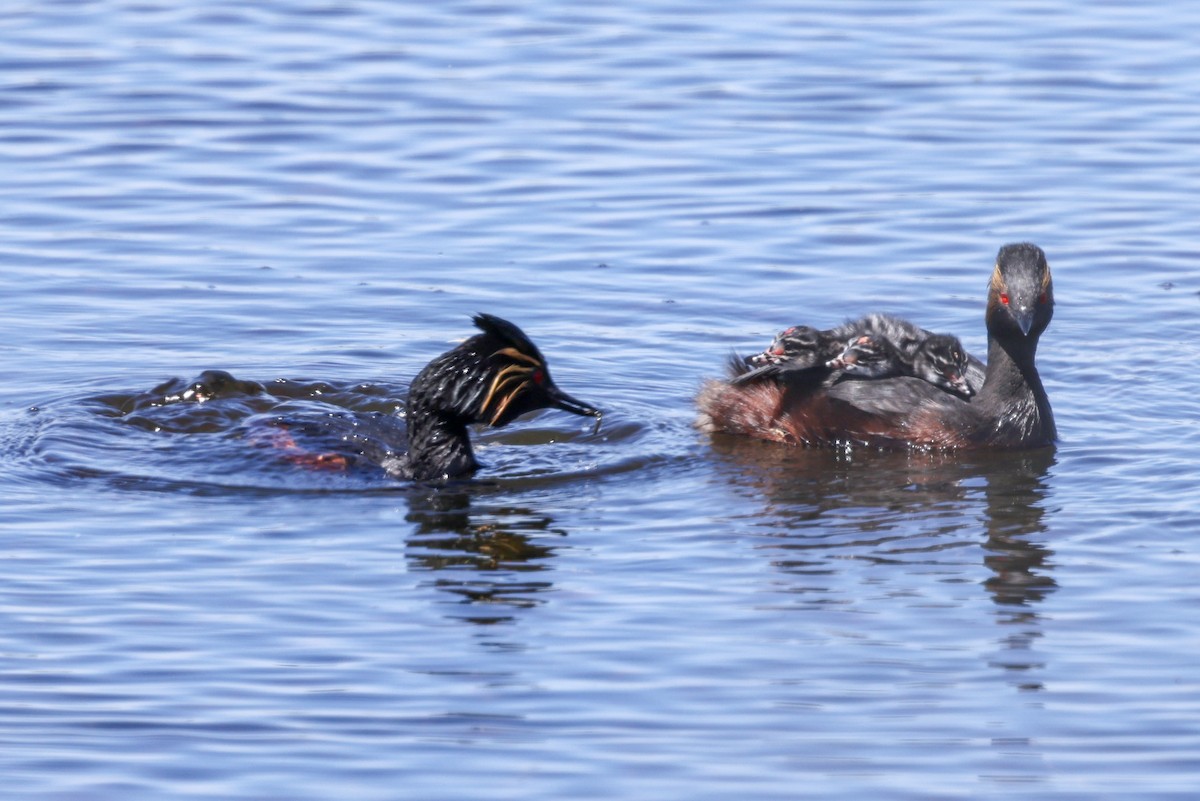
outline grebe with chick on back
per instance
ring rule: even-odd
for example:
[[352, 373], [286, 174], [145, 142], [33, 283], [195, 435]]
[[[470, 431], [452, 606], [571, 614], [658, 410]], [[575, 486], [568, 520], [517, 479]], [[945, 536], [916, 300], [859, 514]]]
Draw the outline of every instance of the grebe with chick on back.
[[713, 433], [727, 433], [808, 446], [841, 446], [856, 444], [880, 447], [965, 448], [1030, 448], [1051, 444], [1058, 437], [1051, 408], [1035, 364], [1037, 344], [1053, 315], [1054, 300], [1051, 273], [1044, 252], [1034, 244], [1020, 243], [1000, 247], [988, 289], [985, 318], [988, 335], [988, 360], [981, 384], [970, 399], [946, 390], [932, 382], [909, 376], [830, 382], [819, 370], [783, 371], [767, 380], [738, 380], [753, 369], [743, 363], [729, 380], [710, 380], [700, 389], [698, 428]]

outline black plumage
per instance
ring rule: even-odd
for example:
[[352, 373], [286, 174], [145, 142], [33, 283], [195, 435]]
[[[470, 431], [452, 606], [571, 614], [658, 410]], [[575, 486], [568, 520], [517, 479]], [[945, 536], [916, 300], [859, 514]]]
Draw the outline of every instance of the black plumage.
[[490, 314], [477, 314], [472, 321], [482, 331], [430, 362], [412, 381], [406, 406], [408, 452], [398, 456], [389, 469], [407, 479], [422, 480], [467, 476], [478, 469], [468, 433], [468, 425], [479, 423], [500, 428], [523, 414], [543, 408], [556, 408], [579, 415], [601, 417], [600, 411], [563, 393], [552, 381], [546, 361], [534, 343], [516, 325]]

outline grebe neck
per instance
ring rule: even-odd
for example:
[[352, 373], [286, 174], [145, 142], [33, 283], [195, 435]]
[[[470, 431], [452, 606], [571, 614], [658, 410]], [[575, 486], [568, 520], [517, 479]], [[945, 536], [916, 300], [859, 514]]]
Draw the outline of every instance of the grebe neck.
[[413, 480], [433, 480], [453, 476], [470, 474], [480, 467], [473, 453], [466, 422], [458, 417], [439, 410], [418, 407], [408, 410], [408, 452], [405, 457], [403, 471], [406, 477]]
[[1037, 345], [1037, 337], [1012, 336], [1004, 337], [990, 336], [986, 377], [984, 384], [972, 405], [979, 408], [982, 420], [988, 421], [979, 435], [982, 440], [999, 445], [1048, 444], [1056, 438], [1056, 428], [1046, 392], [1034, 363]]

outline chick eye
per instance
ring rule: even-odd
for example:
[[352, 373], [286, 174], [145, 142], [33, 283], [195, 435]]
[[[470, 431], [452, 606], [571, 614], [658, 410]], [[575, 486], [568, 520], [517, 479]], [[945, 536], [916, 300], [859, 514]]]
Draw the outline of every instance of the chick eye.
[[1009, 305], [1010, 301], [1009, 297], [1007, 293], [1000, 293], [999, 298], [1000, 302], [1004, 305]]

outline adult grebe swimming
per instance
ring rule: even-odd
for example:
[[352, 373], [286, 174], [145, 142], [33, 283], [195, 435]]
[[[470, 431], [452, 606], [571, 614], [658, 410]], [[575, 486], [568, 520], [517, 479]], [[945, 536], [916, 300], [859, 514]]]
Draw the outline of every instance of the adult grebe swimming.
[[827, 373], [810, 370], [782, 372], [772, 380], [738, 381], [708, 381], [698, 396], [701, 429], [811, 446], [857, 444], [880, 446], [1027, 448], [1051, 444], [1057, 436], [1051, 408], [1035, 364], [1037, 343], [1052, 318], [1054, 302], [1051, 273], [1043, 251], [1032, 243], [1006, 244], [998, 253], [987, 296], [988, 363], [979, 391], [969, 399], [944, 390], [934, 383], [909, 376], [863, 380], [829, 382]]

